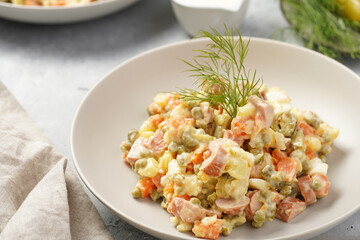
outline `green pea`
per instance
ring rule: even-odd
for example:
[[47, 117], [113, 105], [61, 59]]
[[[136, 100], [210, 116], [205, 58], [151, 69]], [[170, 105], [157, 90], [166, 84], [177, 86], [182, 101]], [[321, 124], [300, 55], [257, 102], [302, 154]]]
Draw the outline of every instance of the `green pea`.
[[197, 128], [201, 128], [205, 130], [206, 130], [207, 126], [207, 123], [202, 119], [198, 120], [196, 120], [195, 124]]
[[201, 202], [198, 198], [194, 197], [193, 196], [190, 200], [190, 202], [194, 204], [199, 205], [201, 204]]
[[189, 110], [190, 110], [194, 108], [198, 105], [198, 101], [186, 101], [184, 102], [186, 106]]
[[322, 162], [327, 163], [327, 159], [325, 155], [320, 155], [319, 158], [320, 158]]
[[190, 149], [192, 149], [198, 146], [199, 144], [199, 142], [188, 133], [184, 132], [183, 136], [182, 137], [182, 142], [184, 146]]
[[142, 168], [145, 168], [147, 164], [147, 159], [140, 159], [136, 161], [135, 164], [135, 169], [138, 170]]
[[137, 199], [138, 198], [142, 197], [141, 196], [141, 192], [136, 186], [131, 192], [132, 196]]
[[151, 156], [152, 155], [152, 151], [148, 149], [142, 149], [139, 153], [140, 158], [146, 158]]
[[154, 202], [158, 200], [162, 195], [162, 193], [158, 192], [155, 188], [152, 192], [151, 190], [150, 196], [151, 198]]
[[331, 145], [325, 144], [324, 144], [321, 149], [320, 152], [324, 154], [324, 155], [329, 154], [332, 150], [333, 149], [329, 146]]
[[213, 193], [209, 195], [208, 196], [207, 198], [208, 202], [213, 204], [214, 202], [215, 204], [215, 201], [217, 198], [216, 192]]
[[176, 153], [177, 152], [179, 148], [178, 144], [174, 143], [176, 142], [171, 142], [168, 147], [168, 150], [173, 153]]
[[205, 208], [208, 208], [209, 207], [209, 203], [206, 199], [202, 199], [201, 202], [201, 206]]
[[132, 144], [128, 141], [124, 141], [120, 146], [121, 151], [125, 153], [129, 152], [131, 148]]
[[315, 178], [316, 179], [313, 179], [311, 183], [311, 187], [316, 191], [320, 191], [322, 187], [321, 181], [320, 180]]
[[323, 122], [314, 112], [308, 111], [304, 113], [304, 120], [310, 125], [316, 129], [320, 126], [321, 122], [322, 124]]
[[181, 154], [187, 152], [187, 150], [184, 146], [180, 146], [177, 151], [178, 154]]
[[287, 185], [283, 187], [282, 187], [280, 191], [280, 194], [287, 196], [291, 194], [292, 190], [291, 186]]
[[308, 159], [304, 159], [306, 160], [302, 161], [302, 167], [304, 171], [307, 171], [310, 167], [310, 161]]
[[299, 149], [296, 150], [295, 149], [292, 153], [291, 151], [290, 158], [295, 158], [301, 161], [301, 162], [306, 159], [306, 155], [305, 155], [304, 151], [303, 151]]
[[153, 110], [155, 109], [153, 108], [149, 105], [147, 108], [148, 115], [151, 116], [156, 114], [157, 113]]
[[263, 191], [261, 191], [260, 194], [264, 199], [268, 199], [271, 195], [271, 193], [269, 191], [265, 190]]
[[323, 140], [324, 143], [327, 143], [331, 141], [331, 135], [329, 133], [325, 132], [321, 135], [321, 136]]
[[196, 119], [202, 119], [203, 117], [203, 113], [200, 107], [194, 107], [191, 111], [192, 116]]
[[139, 139], [140, 134], [139, 133], [136, 129], [131, 129], [128, 134], [128, 139], [131, 144], [133, 144], [138, 137]]
[[194, 164], [194, 169], [193, 169], [195, 174], [198, 174], [200, 170], [201, 164]]
[[225, 236], [227, 236], [231, 234], [232, 230], [233, 229], [229, 226], [223, 226], [222, 230], [222, 234]]
[[266, 165], [261, 172], [261, 175], [267, 180], [269, 180], [271, 176], [272, 175], [276, 172], [275, 171], [270, 165]]
[[258, 228], [262, 227], [264, 222], [258, 222], [253, 220], [252, 222], [252, 226], [256, 228]]
[[286, 137], [291, 137], [294, 133], [297, 127], [297, 118], [294, 113], [288, 112], [284, 112], [280, 117], [279, 121], [280, 129], [280, 133], [281, 133]]

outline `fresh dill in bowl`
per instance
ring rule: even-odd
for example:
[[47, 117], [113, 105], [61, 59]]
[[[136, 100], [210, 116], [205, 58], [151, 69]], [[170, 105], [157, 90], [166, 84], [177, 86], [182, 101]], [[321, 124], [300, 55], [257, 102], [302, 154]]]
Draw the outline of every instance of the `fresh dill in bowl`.
[[[339, 59], [345, 56], [356, 59], [360, 58], [360, 0], [281, 0], [281, 8], [286, 18], [291, 25], [290, 30], [296, 33], [297, 36], [304, 40], [304, 46], [324, 54], [332, 58]], [[284, 29], [276, 32], [273, 36], [279, 39], [284, 39], [288, 29]]]

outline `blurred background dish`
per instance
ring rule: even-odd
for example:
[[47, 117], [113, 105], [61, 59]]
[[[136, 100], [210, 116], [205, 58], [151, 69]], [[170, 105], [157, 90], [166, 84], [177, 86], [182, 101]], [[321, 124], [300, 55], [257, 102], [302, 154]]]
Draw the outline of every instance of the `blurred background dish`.
[[344, 57], [350, 57], [354, 59], [360, 59], [360, 0], [320, 0], [316, 1], [298, 0], [281, 0], [281, 9], [285, 17], [291, 25], [291, 28], [277, 29], [272, 37], [282, 40], [287, 40], [289, 34], [296, 36], [304, 46], [317, 51], [332, 58], [340, 60]]
[[0, 17], [8, 19], [22, 22], [44, 24], [57, 24], [70, 23], [82, 21], [96, 18], [110, 14], [127, 7], [139, 0], [100, 0], [84, 5], [60, 6], [33, 6], [17, 5], [0, 1]]
[[230, 28], [239, 28], [245, 17], [248, 6], [249, 0], [176, 0], [172, 0], [172, 7], [177, 19], [189, 35], [196, 36], [200, 29], [210, 31], [210, 26], [222, 33], [226, 32], [225, 31], [224, 23]]

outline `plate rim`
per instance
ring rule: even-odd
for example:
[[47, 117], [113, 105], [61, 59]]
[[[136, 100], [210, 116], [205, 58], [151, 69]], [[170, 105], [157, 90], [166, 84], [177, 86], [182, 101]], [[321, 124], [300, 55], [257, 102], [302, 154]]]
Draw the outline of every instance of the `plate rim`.
[[[157, 47], [136, 55], [122, 62], [107, 73], [95, 83], [83, 98], [76, 110], [71, 126], [70, 140], [71, 154], [75, 168], [80, 178], [91, 193], [103, 204], [122, 219], [131, 225], [153, 236], [167, 237], [164, 239], [195, 239], [185, 234], [182, 237], [174, 236], [165, 232], [159, 232], [150, 228], [150, 227], [144, 225], [137, 220], [118, 211], [108, 202], [101, 196], [96, 191], [87, 180], [84, 174], [80, 168], [76, 159], [75, 153], [74, 138], [75, 127], [82, 108], [88, 99], [98, 87], [106, 82], [106, 79], [119, 69], [128, 64], [144, 56], [149, 55], [155, 52], [165, 50], [174, 47], [193, 43], [194, 42], [209, 42], [209, 39], [205, 38], [199, 38], [195, 39], [189, 39], [168, 44]], [[293, 234], [281, 237], [269, 238], [263, 238], [266, 239], [277, 239], [281, 240], [290, 239], [299, 239], [297, 238], [307, 239], [311, 237], [316, 236], [324, 232], [346, 220], [360, 210], [360, 200], [357, 205], [343, 214], [325, 223], [313, 227], [313, 228]], [[250, 45], [253, 40], [258, 42], [277, 45], [295, 49], [299, 51], [303, 51], [316, 57], [320, 57], [341, 68], [345, 71], [354, 76], [355, 79], [360, 82], [360, 76], [343, 64], [335, 60], [313, 50], [300, 46], [289, 43], [271, 39], [247, 36], [242, 36], [242, 39], [246, 41], [250, 40]]]
[[1, 7], [8, 8], [26, 10], [48, 11], [53, 11], [75, 9], [83, 8], [94, 7], [100, 5], [107, 4], [118, 1], [119, 0], [109, 0], [103, 1], [105, 0], [101, 0], [87, 4], [81, 5], [61, 6], [29, 6], [14, 4], [4, 2], [0, 2], [0, 9]]

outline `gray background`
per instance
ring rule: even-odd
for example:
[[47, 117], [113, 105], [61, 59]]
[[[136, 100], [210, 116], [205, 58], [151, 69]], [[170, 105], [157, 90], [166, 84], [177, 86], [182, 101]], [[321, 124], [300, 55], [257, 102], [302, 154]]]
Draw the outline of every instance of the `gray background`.
[[[82, 23], [55, 26], [33, 25], [13, 22], [0, 19], [0, 79], [9, 89], [29, 114], [44, 131], [59, 151], [71, 161], [70, 138], [70, 130], [73, 117], [78, 106], [90, 88], [95, 84], [107, 73], [120, 63], [138, 54], [162, 45], [184, 40], [189, 38], [178, 23], [172, 11], [169, 0], [144, 0], [126, 9], [106, 17]], [[275, 29], [288, 26], [281, 13], [278, 0], [251, 0], [246, 19], [240, 30], [243, 36], [252, 36], [268, 38]], [[115, 239], [155, 239], [124, 222], [103, 205], [89, 193], [93, 201]], [[360, 239], [360, 211], [352, 217], [343, 223], [315, 238], [316, 240], [329, 239]], [[346, 59], [343, 63], [360, 75], [360, 66], [359, 61]]]

